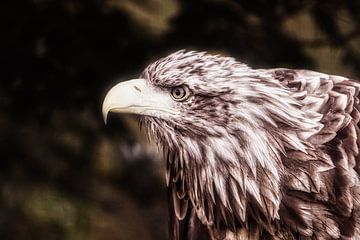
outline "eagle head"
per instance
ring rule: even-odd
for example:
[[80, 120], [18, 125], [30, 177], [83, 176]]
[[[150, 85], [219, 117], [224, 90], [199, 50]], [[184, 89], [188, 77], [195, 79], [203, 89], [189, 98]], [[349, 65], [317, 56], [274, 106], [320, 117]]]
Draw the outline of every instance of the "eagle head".
[[[301, 102], [292, 96], [290, 90], [274, 79], [271, 72], [259, 69], [254, 70], [230, 57], [226, 57], [200, 52], [181, 50], [150, 64], [137, 79], [118, 83], [107, 93], [103, 105], [103, 114], [105, 121], [109, 112], [132, 113], [140, 116], [140, 120], [146, 128], [149, 136], [156, 142], [164, 153], [167, 163], [166, 175], [168, 187], [173, 189], [176, 198], [190, 203], [202, 223], [208, 226], [227, 224], [232, 226], [245, 224], [249, 216], [257, 221], [269, 222], [277, 218], [281, 197], [284, 168], [281, 158], [288, 149], [305, 153], [311, 146], [305, 140], [321, 127], [315, 113], [301, 111]], [[177, 218], [182, 219], [186, 211], [174, 203]]]

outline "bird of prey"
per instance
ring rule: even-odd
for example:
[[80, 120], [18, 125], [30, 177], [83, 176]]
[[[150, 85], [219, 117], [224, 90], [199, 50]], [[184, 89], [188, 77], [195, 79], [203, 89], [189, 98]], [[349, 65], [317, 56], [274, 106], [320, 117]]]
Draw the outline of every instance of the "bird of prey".
[[149, 65], [138, 79], [118, 83], [106, 95], [103, 105], [103, 113], [105, 120], [109, 112], [136, 114], [164, 155], [167, 167], [166, 174], [169, 203], [169, 235], [171, 240], [224, 239], [228, 240], [253, 239], [360, 239], [360, 157], [359, 152], [360, 138], [359, 122], [360, 116], [359, 83], [344, 77], [306, 70], [295, 70], [282, 68], [270, 69], [254, 69], [232, 58], [203, 52], [180, 50]]

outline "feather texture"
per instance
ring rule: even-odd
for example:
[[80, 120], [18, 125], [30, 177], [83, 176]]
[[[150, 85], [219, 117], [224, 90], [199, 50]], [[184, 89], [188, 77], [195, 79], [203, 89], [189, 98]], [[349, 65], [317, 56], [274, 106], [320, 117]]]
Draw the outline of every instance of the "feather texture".
[[176, 86], [187, 85], [192, 94], [188, 100], [176, 103], [181, 112], [177, 117], [159, 118], [143, 116], [141, 120], [148, 129], [149, 134], [166, 154], [169, 201], [170, 238], [174, 240], [191, 239], [360, 239], [360, 184], [359, 127], [360, 111], [359, 94], [360, 84], [347, 78], [305, 70], [277, 69], [253, 69], [231, 58], [196, 52], [179, 51], [148, 66], [141, 76], [154, 86], [165, 90]]

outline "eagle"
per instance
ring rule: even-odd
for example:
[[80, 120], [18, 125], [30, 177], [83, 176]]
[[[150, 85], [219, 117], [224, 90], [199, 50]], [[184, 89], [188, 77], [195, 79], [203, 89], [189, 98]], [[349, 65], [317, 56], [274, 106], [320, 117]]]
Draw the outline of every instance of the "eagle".
[[255, 69], [231, 57], [211, 54], [207, 52], [180, 50], [156, 61], [145, 68], [139, 78], [118, 83], [107, 92], [102, 109], [105, 122], [109, 112], [136, 114], [149, 136], [158, 146], [166, 162], [166, 179], [168, 194], [169, 222], [169, 239], [174, 240], [235, 240], [272, 239], [276, 240], [309, 239], [360, 239], [360, 157], [359, 153], [360, 137], [360, 110], [359, 95], [360, 83], [345, 77], [306, 70], [296, 70], [283, 68], [265, 69]]

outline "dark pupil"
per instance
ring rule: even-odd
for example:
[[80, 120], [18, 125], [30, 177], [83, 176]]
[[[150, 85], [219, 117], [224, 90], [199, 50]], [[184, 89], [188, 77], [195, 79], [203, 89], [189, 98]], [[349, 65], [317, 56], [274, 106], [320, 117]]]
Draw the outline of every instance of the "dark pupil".
[[175, 91], [175, 95], [178, 96], [182, 95], [181, 94], [181, 90], [180, 89], [176, 89]]

